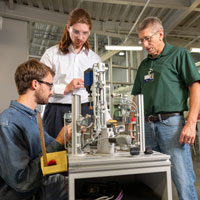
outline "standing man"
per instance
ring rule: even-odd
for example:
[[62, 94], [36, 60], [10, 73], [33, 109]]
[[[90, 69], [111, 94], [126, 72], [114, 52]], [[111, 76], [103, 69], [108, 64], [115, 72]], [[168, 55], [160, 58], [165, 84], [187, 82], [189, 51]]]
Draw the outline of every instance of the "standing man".
[[[90, 48], [89, 41], [89, 37], [92, 26], [90, 17], [86, 11], [78, 7], [69, 14], [67, 23], [65, 27], [64, 32], [59, 44], [47, 49], [43, 56], [42, 55], [41, 61], [51, 68], [55, 70], [56, 72], [54, 79], [53, 95], [50, 97], [49, 102], [45, 109], [43, 119], [45, 129], [52, 137], [56, 137], [60, 130], [63, 126], [64, 122], [64, 113], [71, 111], [72, 98], [72, 94], [77, 94], [81, 96], [81, 114], [84, 115], [94, 113], [89, 108], [88, 94], [84, 86], [84, 71], [88, 69], [88, 68], [92, 68], [93, 64], [101, 62], [100, 57], [94, 52]], [[107, 112], [107, 120], [110, 119], [110, 115]]]
[[[52, 91], [54, 71], [45, 65], [34, 59], [32, 59], [20, 65], [15, 72], [15, 80], [19, 96], [17, 101], [11, 101], [10, 107], [0, 114], [0, 192], [0, 200], [30, 200], [34, 199], [41, 200], [64, 200], [68, 198], [68, 194], [66, 186], [67, 177], [59, 174], [43, 177], [41, 169], [40, 159], [42, 150], [41, 149], [40, 135], [37, 120], [37, 112], [36, 108], [38, 104], [47, 104]], [[64, 150], [64, 129], [62, 129], [56, 139], [53, 138], [45, 132], [44, 133], [46, 148], [47, 152], [52, 152]]]
[[[179, 199], [182, 200], [196, 200], [198, 199], [195, 187], [194, 188], [195, 176], [191, 156], [190, 147], [194, 142], [196, 135], [196, 123], [200, 105], [200, 76], [193, 60], [189, 52], [181, 47], [175, 47], [164, 41], [164, 31], [161, 21], [156, 17], [149, 17], [144, 19], [138, 28], [139, 40], [148, 53], [148, 57], [142, 61], [138, 70], [132, 92], [133, 95], [142, 94], [144, 95], [145, 125], [145, 136], [146, 146], [151, 146], [154, 150], [171, 155], [172, 173], [172, 178], [177, 190]], [[187, 104], [188, 94], [190, 98], [188, 118], [186, 124], [182, 112], [188, 110]]]

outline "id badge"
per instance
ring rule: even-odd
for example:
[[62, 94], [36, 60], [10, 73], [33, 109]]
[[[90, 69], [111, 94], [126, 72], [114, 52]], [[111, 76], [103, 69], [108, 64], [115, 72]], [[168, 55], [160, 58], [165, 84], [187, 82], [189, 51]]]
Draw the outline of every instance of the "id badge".
[[149, 82], [154, 80], [154, 73], [149, 74], [144, 76], [144, 80], [145, 84], [147, 82]]

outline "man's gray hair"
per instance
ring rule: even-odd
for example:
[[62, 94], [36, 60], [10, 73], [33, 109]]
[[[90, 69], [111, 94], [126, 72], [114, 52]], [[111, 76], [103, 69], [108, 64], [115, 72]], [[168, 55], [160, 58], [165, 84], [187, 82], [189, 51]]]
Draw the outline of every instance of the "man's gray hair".
[[157, 27], [159, 29], [163, 29], [162, 23], [160, 19], [158, 17], [150, 16], [151, 17], [146, 17], [139, 25], [137, 31], [138, 29], [138, 32], [143, 30], [149, 27], [149, 26], [153, 27]]

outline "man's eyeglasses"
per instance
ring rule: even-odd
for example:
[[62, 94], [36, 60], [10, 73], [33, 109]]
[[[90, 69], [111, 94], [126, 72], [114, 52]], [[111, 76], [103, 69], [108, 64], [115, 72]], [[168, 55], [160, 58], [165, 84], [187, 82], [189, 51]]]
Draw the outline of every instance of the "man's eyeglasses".
[[81, 33], [84, 37], [88, 37], [90, 35], [90, 31], [84, 31], [82, 32], [75, 29], [74, 29], [70, 26], [69, 32], [75, 35], [75, 36], [79, 36]]
[[144, 37], [144, 38], [139, 40], [138, 42], [139, 44], [143, 44], [144, 40], [145, 41], [149, 43], [154, 35], [155, 35], [160, 31], [157, 31], [150, 36]]
[[49, 85], [50, 90], [52, 90], [53, 84], [54, 83], [45, 82], [47, 81], [37, 80], [39, 83], [46, 84], [48, 87]]

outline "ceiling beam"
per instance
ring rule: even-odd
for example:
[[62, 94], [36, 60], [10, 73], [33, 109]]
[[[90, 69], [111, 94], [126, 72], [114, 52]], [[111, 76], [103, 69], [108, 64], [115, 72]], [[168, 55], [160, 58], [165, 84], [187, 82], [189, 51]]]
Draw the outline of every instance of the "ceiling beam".
[[182, 27], [176, 27], [176, 28], [172, 30], [170, 34], [180, 36], [178, 35], [182, 35], [195, 36], [193, 37], [199, 36], [200, 30], [200, 28], [199, 27], [195, 28], [189, 27], [191, 28], [185, 29], [185, 27], [181, 28]]
[[200, 36], [199, 36], [195, 38], [184, 46], [186, 48], [191, 46], [192, 43], [193, 45], [195, 41], [199, 40]]
[[[58, 12], [41, 9], [22, 5], [15, 4], [15, 9], [13, 10], [9, 9], [8, 5], [4, 2], [0, 0], [0, 15], [4, 17], [22, 20], [25, 21], [29, 21], [41, 23], [50, 24], [60, 26], [64, 26], [66, 22], [67, 15], [63, 13], [58, 13]], [[117, 30], [114, 29], [119, 26], [119, 22], [114, 23], [109, 21], [105, 22], [94, 20], [92, 20], [93, 28], [94, 29], [98, 31], [102, 31], [104, 26], [104, 30], [113, 29], [113, 32]], [[122, 31], [125, 30], [129, 30], [132, 24], [133, 23], [123, 23]]]
[[[97, 33], [95, 34], [101, 35], [113, 37], [117, 38], [124, 39], [127, 37], [127, 33], [121, 34], [111, 32], [105, 31], [100, 31], [93, 29], [92, 28], [92, 33]], [[137, 40], [139, 38], [136, 36], [130, 36], [129, 39]]]
[[6, 3], [1, 1], [0, 2], [0, 15], [2, 15], [4, 17], [26, 21], [37, 22], [51, 24], [60, 26], [64, 26], [66, 22], [66, 14], [61, 14], [56, 12], [43, 10], [44, 9], [32, 8], [32, 7], [15, 4], [15, 9], [13, 10], [9, 9]]
[[167, 21], [164, 25], [165, 29], [167, 29], [166, 32], [167, 33], [171, 32], [177, 25], [178, 27], [179, 22], [180, 24], [182, 20], [192, 12], [195, 8], [199, 6], [200, 2], [200, 0], [195, 0], [191, 5], [191, 6], [187, 8], [187, 9], [183, 11], [184, 10], [177, 10], [175, 14], [170, 16]]
[[180, 46], [184, 47], [189, 50], [191, 46], [194, 47], [199, 47], [199, 43], [194, 41], [193, 40], [192, 46], [190, 42], [192, 40], [190, 39], [178, 38], [167, 36], [167, 42], [168, 42], [173, 45], [176, 46]]
[[[38, 22], [40, 23], [56, 25], [62, 27], [65, 25], [67, 16], [66, 14], [53, 11], [46, 10], [38, 8], [32, 8], [32, 7], [15, 4], [14, 5], [14, 10], [9, 9], [8, 5], [4, 2], [0, 1], [0, 16], [16, 19], [33, 22]], [[120, 22], [111, 22], [109, 21], [105, 22], [94, 20], [92, 20], [93, 26], [93, 32], [99, 34], [104, 35], [108, 35], [114, 37], [120, 38], [124, 38], [124, 37], [133, 25], [132, 23], [124, 23], [120, 26], [119, 26]], [[165, 27], [166, 34], [167, 33], [169, 33], [171, 29], [172, 31], [172, 26], [176, 26], [175, 16], [171, 17], [173, 18], [169, 17], [171, 19], [166, 21], [166, 26], [168, 22], [168, 27], [163, 26]], [[188, 33], [186, 34], [190, 35], [194, 35], [198, 34], [199, 35], [198, 29], [194, 29], [190, 32], [182, 29], [180, 29], [181, 34], [185, 35], [187, 31]], [[182, 18], [183, 20], [183, 17], [184, 13], [180, 13], [182, 14], [178, 16]], [[117, 32], [116, 27], [119, 27], [120, 31]], [[136, 34], [135, 30], [132, 35], [129, 37], [131, 37]], [[197, 6], [197, 1], [195, 1], [195, 6]], [[171, 23], [175, 23], [175, 24], [169, 24]], [[198, 0], [199, 3], [200, 0]], [[177, 27], [176, 30], [178, 30]], [[194, 8], [194, 3], [193, 6]]]
[[[35, 22], [47, 24], [56, 25], [60, 27], [64, 27], [66, 22], [67, 15], [65, 14], [55, 12], [51, 11], [47, 11], [42, 9], [36, 8], [31, 8], [26, 6], [18, 5], [16, 4], [14, 10], [10, 10], [5, 2], [0, 2], [0, 14], [1, 16], [30, 22]], [[123, 27], [124, 31], [122, 29], [121, 32], [123, 33], [116, 33], [116, 32], [115, 28], [118, 27], [119, 22], [115, 23], [109, 22], [102, 22], [94, 20], [92, 20], [93, 26], [92, 32], [101, 35], [109, 36], [123, 39], [126, 37], [127, 33], [126, 33], [125, 29], [129, 30], [131, 26], [131, 23], [123, 23]], [[130, 38], [134, 39], [134, 38], [131, 34]], [[111, 30], [106, 30], [109, 28]], [[101, 25], [104, 24], [104, 26]]]
[[41, 0], [37, 0], [37, 4], [38, 4], [40, 9], [44, 9], [44, 8], [43, 4]]
[[199, 12], [198, 15], [197, 15], [192, 19], [190, 19], [189, 24], [188, 22], [186, 26], [184, 26], [184, 30], [185, 29], [189, 27], [193, 25], [192, 24], [196, 22], [198, 19], [199, 21], [200, 16]]
[[53, 1], [52, 0], [48, 0], [48, 2], [49, 10], [54, 11]]
[[120, 18], [120, 22], [119, 25], [121, 25], [124, 21], [126, 17], [128, 14], [129, 8], [130, 10], [130, 5], [127, 5]]
[[146, 3], [143, 8], [136, 20], [132, 27], [131, 28], [128, 34], [123, 43], [123, 44], [126, 43], [126, 42], [135, 28], [140, 19], [142, 15], [146, 9], [150, 1], [151, 0], [147, 0]]
[[200, 8], [195, 8], [194, 11], [199, 12], [200, 12]]
[[13, 0], [9, 0], [9, 9], [13, 10], [14, 8], [14, 4]]
[[58, 0], [58, 5], [59, 11], [60, 13], [64, 13], [63, 2], [62, 0]]
[[[4, 2], [0, 1], [0, 15], [4, 17], [21, 20], [29, 22], [35, 22], [47, 24], [56, 25], [62, 27], [64, 27], [66, 22], [66, 18], [69, 16], [66, 14], [48, 10], [41, 9], [39, 8], [35, 8], [27, 6], [15, 4], [14, 8], [16, 8], [13, 10], [9, 9], [7, 4]], [[120, 26], [119, 25], [120, 22], [114, 22], [108, 21], [104, 22], [95, 20], [92, 20], [93, 28], [94, 29], [92, 29], [94, 33], [101, 33], [105, 32], [106, 34], [109, 33], [108, 35], [112, 36], [113, 34], [113, 37], [124, 38], [124, 36], [131, 28], [133, 24], [131, 23], [124, 23]], [[116, 28], [120, 27], [121, 30], [117, 32]], [[133, 33], [130, 37], [132, 37]]]
[[83, 0], [79, 0], [77, 4], [76, 8], [81, 8], [81, 7]]
[[[173, 0], [170, 0], [166, 1], [162, 1], [162, 3], [154, 3], [152, 0], [151, 3], [150, 2], [149, 7], [164, 8], [179, 9], [184, 10], [188, 8], [188, 4], [187, 6], [185, 2], [184, 4], [184, 1]], [[146, 3], [146, 0], [114, 0], [83, 0], [86, 2], [100, 3], [111, 4], [124, 5], [139, 6], [143, 7]], [[157, 0], [156, 2], [158, 2]]]
[[27, 2], [30, 7], [33, 7], [33, 4], [31, 0], [28, 0]]

